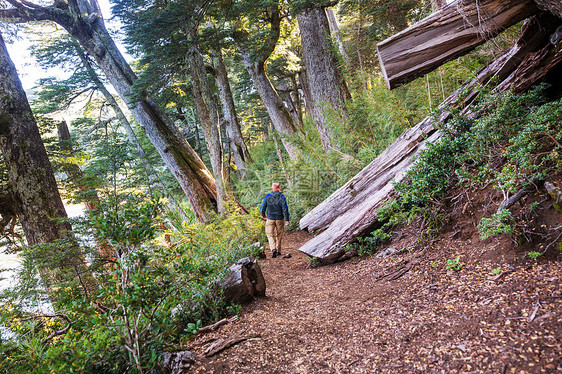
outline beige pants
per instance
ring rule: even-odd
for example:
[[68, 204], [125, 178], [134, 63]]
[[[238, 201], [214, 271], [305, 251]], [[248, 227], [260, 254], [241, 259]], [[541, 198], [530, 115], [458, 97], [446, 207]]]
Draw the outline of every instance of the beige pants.
[[281, 253], [281, 248], [282, 240], [285, 230], [285, 222], [283, 219], [279, 220], [273, 220], [267, 219], [266, 222], [265, 231], [268, 239], [269, 245], [270, 250], [276, 250]]

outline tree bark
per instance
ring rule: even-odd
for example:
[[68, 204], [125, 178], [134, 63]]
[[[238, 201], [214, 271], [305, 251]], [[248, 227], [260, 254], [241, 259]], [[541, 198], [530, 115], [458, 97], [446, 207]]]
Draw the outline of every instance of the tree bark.
[[298, 153], [298, 149], [289, 139], [290, 136], [302, 136], [302, 133], [296, 124], [268, 77], [265, 70], [265, 63], [274, 50], [280, 35], [280, 26], [281, 18], [279, 10], [279, 5], [277, 3], [270, 6], [269, 11], [270, 30], [261, 47], [251, 50], [248, 32], [245, 30], [237, 30], [232, 35], [235, 41], [243, 62], [262, 101], [267, 111], [271, 121], [276, 131], [281, 134], [283, 144], [291, 159], [296, 159]]
[[235, 105], [231, 89], [225, 64], [223, 59], [221, 50], [217, 49], [212, 51], [212, 55], [216, 81], [222, 106], [223, 113], [226, 123], [226, 131], [229, 139], [229, 143], [237, 170], [238, 175], [243, 179], [248, 169], [247, 164], [252, 162], [251, 156], [245, 143], [241, 130], [240, 122], [236, 112]]
[[[300, 220], [301, 229], [324, 231], [301, 247], [301, 251], [326, 263], [333, 262], [344, 253], [344, 246], [367, 232], [378, 222], [373, 213], [388, 199], [394, 184], [402, 179], [405, 173], [413, 164], [415, 156], [430, 143], [438, 140], [441, 135], [433, 126], [433, 116], [429, 116], [413, 128], [407, 130], [380, 155], [353, 178]], [[467, 108], [477, 96], [479, 91], [474, 89], [482, 85], [498, 84], [497, 90], [513, 89], [517, 91], [519, 87], [524, 87], [527, 82], [520, 82], [521, 86], [501, 84], [505, 80], [510, 80], [511, 73], [517, 70], [525, 56], [543, 49], [545, 44], [549, 43], [550, 36], [562, 21], [548, 14], [542, 14], [526, 21], [523, 27], [521, 36], [516, 44], [479, 72], [476, 78], [464, 84], [441, 104], [440, 109], [452, 107]], [[445, 110], [441, 115], [441, 121], [446, 121], [451, 113]]]
[[353, 63], [342, 40], [337, 20], [334, 13], [332, 9], [326, 8], [326, 11], [332, 35], [334, 35], [338, 45], [338, 49], [345, 63], [349, 66], [351, 71], [355, 70]]
[[[63, 171], [67, 174], [68, 178], [71, 182], [81, 194], [81, 198], [89, 211], [95, 209], [99, 206], [100, 201], [96, 190], [85, 182], [85, 175], [81, 168], [77, 165], [71, 162], [63, 162]], [[57, 126], [57, 131], [59, 140], [59, 144], [66, 158], [67, 157], [72, 157], [74, 151], [71, 142], [71, 134], [65, 121], [61, 121]]]
[[[87, 269], [84, 258], [77, 245], [72, 239], [70, 223], [58, 220], [67, 217], [58, 189], [54, 174], [29, 104], [13, 63], [8, 54], [2, 35], [0, 33], [0, 146], [16, 195], [21, 204], [20, 219], [28, 245], [51, 243], [60, 239], [68, 239], [68, 244], [59, 246], [58, 251], [66, 253], [63, 260], [54, 260], [55, 264], [40, 266], [39, 270], [47, 289], [60, 281], [79, 278], [86, 293], [96, 284]], [[53, 252], [47, 255], [57, 258], [62, 254]]]
[[13, 1], [14, 8], [0, 10], [0, 19], [7, 22], [18, 23], [34, 21], [50, 20], [60, 25], [76, 38], [80, 44], [96, 62], [120, 96], [126, 103], [136, 120], [141, 126], [169, 169], [178, 181], [191, 204], [198, 220], [203, 221], [210, 219], [214, 211], [217, 197], [215, 181], [202, 161], [169, 118], [153, 99], [146, 97], [132, 100], [132, 86], [137, 77], [119, 51], [105, 27], [97, 0], [68, 0], [68, 2], [57, 2], [52, 6], [44, 7], [26, 2]]
[[450, 4], [410, 27], [378, 44], [377, 49], [380, 65], [388, 88], [392, 89], [409, 82], [433, 70], [446, 62], [465, 54], [507, 28], [537, 12], [537, 7], [532, 0], [460, 0], [454, 3]]
[[328, 150], [334, 147], [334, 133], [330, 128], [330, 116], [334, 121], [334, 115], [345, 121], [347, 117], [347, 109], [345, 103], [348, 93], [345, 81], [337, 66], [337, 59], [332, 49], [330, 38], [330, 31], [328, 19], [324, 8], [306, 8], [297, 14], [303, 52], [312, 102], [312, 117], [318, 129], [323, 147]]
[[299, 152], [297, 148], [288, 137], [293, 136], [301, 136], [293, 118], [284, 104], [283, 101], [271, 83], [265, 72], [264, 62], [252, 62], [249, 53], [241, 52], [245, 66], [257, 90], [268, 113], [275, 130], [280, 133], [282, 142], [288, 154], [291, 159], [296, 159]]
[[211, 94], [211, 90], [207, 78], [207, 73], [203, 59], [194, 41], [189, 47], [188, 56], [193, 96], [195, 100], [195, 105], [201, 125], [209, 153], [217, 188], [217, 208], [220, 214], [224, 214], [225, 203], [227, 200], [226, 188], [227, 190], [226, 172], [224, 167], [222, 143], [220, 133], [220, 128], [219, 115], [215, 100]]

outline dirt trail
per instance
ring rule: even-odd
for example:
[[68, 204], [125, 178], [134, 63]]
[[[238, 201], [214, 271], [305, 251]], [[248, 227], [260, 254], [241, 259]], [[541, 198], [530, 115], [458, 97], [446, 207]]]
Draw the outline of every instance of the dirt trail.
[[[479, 248], [472, 246], [472, 238], [438, 241], [425, 249], [406, 239], [392, 245], [408, 251], [381, 259], [373, 257], [353, 258], [342, 263], [314, 268], [298, 248], [311, 237], [302, 231], [286, 235], [284, 254], [291, 253], [291, 259], [269, 258], [260, 261], [267, 284], [267, 297], [258, 299], [244, 308], [237, 322], [221, 327], [218, 331], [199, 336], [187, 347], [198, 355], [199, 361], [193, 372], [202, 373], [446, 373], [455, 372], [502, 373], [548, 373], [561, 372], [562, 300], [560, 254], [556, 260], [537, 264], [511, 266], [515, 258], [497, 259], [493, 262], [483, 260], [495, 247], [493, 242]], [[205, 357], [204, 351], [216, 338], [232, 338], [241, 336], [248, 339], [210, 358]], [[380, 277], [400, 267], [406, 259], [417, 259], [416, 265], [398, 280], [389, 281]], [[447, 259], [460, 255], [464, 265], [462, 271], [445, 270]], [[499, 263], [503, 271], [500, 276], [490, 274]]]

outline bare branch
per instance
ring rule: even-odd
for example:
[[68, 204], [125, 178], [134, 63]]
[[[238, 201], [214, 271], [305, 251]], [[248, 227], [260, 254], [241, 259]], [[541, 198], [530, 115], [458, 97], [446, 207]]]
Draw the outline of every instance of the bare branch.
[[0, 9], [0, 22], [13, 23], [23, 23], [35, 21], [52, 21], [57, 23], [64, 27], [70, 25], [71, 18], [69, 14], [55, 5], [51, 6], [42, 6], [26, 0], [4, 0], [15, 8], [4, 9]]
[[55, 314], [53, 315], [37, 315], [26, 318], [21, 320], [22, 321], [26, 321], [34, 319], [45, 318], [59, 318], [64, 320], [68, 323], [67, 324], [63, 329], [59, 330], [57, 330], [52, 333], [46, 338], [44, 339], [42, 343], [45, 344], [47, 343], [56, 336], [59, 336], [64, 334], [68, 332], [73, 324], [75, 323], [69, 319], [66, 315], [62, 314]]

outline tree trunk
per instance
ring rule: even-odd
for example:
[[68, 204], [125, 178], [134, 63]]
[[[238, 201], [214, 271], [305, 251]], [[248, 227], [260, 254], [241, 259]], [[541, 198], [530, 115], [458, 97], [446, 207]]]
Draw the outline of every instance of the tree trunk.
[[[531, 86], [541, 81], [548, 74], [556, 69], [561, 67], [562, 57], [562, 20], [550, 16], [551, 19], [557, 19], [560, 26], [548, 39], [543, 40], [542, 47], [535, 52], [527, 54], [516, 69], [504, 80], [495, 89], [501, 92], [511, 89], [516, 93], [521, 93], [531, 88]], [[556, 86], [559, 86], [554, 88], [560, 90], [559, 84], [560, 82], [560, 74], [551, 83]], [[541, 31], [548, 30], [545, 22], [541, 22]]]
[[312, 99], [307, 75], [306, 68], [302, 68], [300, 72], [299, 73], [299, 82], [303, 92], [303, 97], [305, 112], [306, 114], [311, 115], [311, 114], [313, 110], [312, 103]]
[[96, 62], [120, 96], [126, 103], [169, 169], [176, 178], [190, 202], [198, 220], [203, 221], [210, 219], [215, 206], [217, 196], [215, 181], [204, 164], [162, 109], [150, 97], [131, 99], [133, 96], [132, 85], [138, 79], [119, 51], [105, 27], [97, 0], [68, 0], [68, 2], [55, 2], [54, 6], [44, 7], [26, 2], [18, 2], [14, 8], [0, 10], [0, 20], [16, 23], [50, 20], [64, 27], [80, 44]]
[[188, 52], [188, 57], [190, 68], [190, 75], [192, 83], [192, 91], [198, 116], [201, 123], [212, 167], [215, 177], [217, 192], [217, 207], [220, 214], [225, 214], [224, 205], [227, 199], [226, 194], [226, 176], [223, 159], [223, 152], [220, 131], [220, 126], [218, 112], [215, 101], [210, 90], [203, 58], [199, 51], [195, 42], [192, 42]]
[[91, 290], [95, 283], [87, 269], [84, 258], [77, 245], [72, 239], [70, 223], [58, 221], [58, 219], [67, 217], [58, 189], [54, 174], [39, 132], [38, 128], [16, 70], [8, 54], [2, 35], [0, 33], [0, 147], [17, 197], [21, 202], [20, 220], [29, 245], [51, 243], [59, 239], [68, 239], [68, 245], [57, 248], [57, 252], [48, 253], [49, 259], [43, 258], [46, 262], [38, 268], [48, 289], [60, 281], [72, 279], [79, 279], [85, 292]]
[[[435, 142], [440, 138], [440, 134], [433, 126], [433, 117], [429, 116], [413, 128], [407, 130], [379, 156], [359, 173], [299, 221], [301, 229], [325, 230], [301, 247], [301, 251], [326, 263], [334, 261], [343, 254], [345, 245], [367, 232], [377, 223], [374, 213], [389, 197], [395, 183], [401, 180], [413, 163], [415, 156], [431, 142]], [[510, 88], [516, 90], [525, 86], [527, 82], [522, 82], [518, 85], [504, 85], [503, 80], [509, 81], [512, 72], [516, 71], [524, 57], [534, 52], [542, 50], [549, 41], [551, 35], [562, 21], [548, 14], [542, 14], [525, 22], [520, 39], [515, 45], [479, 72], [476, 79], [466, 83], [441, 104], [441, 109], [452, 107], [466, 108], [476, 97], [479, 91], [474, 89], [485, 84], [495, 84], [499, 82], [497, 89], [502, 91]], [[445, 111], [441, 116], [441, 121], [446, 121], [450, 113]]]
[[335, 36], [340, 54], [345, 62], [350, 68], [351, 71], [354, 71], [355, 69], [352, 61], [348, 54], [347, 50], [344, 45], [341, 36], [337, 20], [334, 13], [332, 9], [326, 8], [326, 11], [331, 31], [333, 36]]
[[296, 124], [298, 124], [300, 129], [302, 127], [302, 121], [300, 117], [299, 119], [299, 114], [296, 106], [291, 95], [292, 90], [287, 87], [283, 85], [284, 86], [278, 87], [278, 91], [283, 101], [285, 106], [291, 115]]
[[270, 81], [265, 70], [265, 63], [274, 50], [280, 35], [280, 29], [281, 17], [278, 3], [274, 2], [268, 8], [268, 20], [270, 24], [269, 34], [263, 38], [262, 45], [258, 48], [249, 48], [250, 43], [248, 31], [237, 29], [232, 35], [236, 43], [237, 48], [242, 58], [243, 62], [262, 101], [267, 111], [271, 121], [276, 131], [281, 134], [283, 144], [291, 159], [296, 159], [299, 152], [296, 146], [291, 143], [290, 137], [303, 135], [285, 106], [282, 100]]
[[[67, 175], [68, 178], [75, 187], [81, 194], [81, 198], [89, 211], [95, 209], [99, 206], [100, 201], [97, 193], [95, 189], [87, 184], [84, 173], [79, 166], [71, 162], [63, 162], [63, 170]], [[61, 121], [57, 126], [57, 130], [60, 148], [64, 153], [65, 157], [72, 157], [74, 152], [71, 142], [71, 134], [65, 121]]]
[[269, 135], [273, 138], [276, 151], [282, 170], [286, 180], [287, 184], [288, 187], [292, 187], [292, 181], [286, 169], [285, 163], [282, 152], [277, 139], [277, 135], [274, 131]]
[[288, 137], [301, 135], [297, 127], [293, 118], [285, 106], [281, 98], [271, 83], [266, 74], [263, 62], [252, 62], [251, 58], [249, 53], [241, 52], [244, 63], [251, 78], [269, 115], [272, 123], [276, 131], [281, 134], [282, 142], [291, 159], [296, 159], [299, 152], [297, 148]]
[[392, 89], [415, 79], [433, 70], [446, 62], [465, 54], [509, 27], [537, 12], [537, 8], [533, 0], [460, 0], [443, 8], [410, 27], [378, 44], [377, 48], [380, 65], [388, 88]]
[[[63, 169], [71, 183], [80, 191], [82, 199], [88, 210], [94, 210], [98, 208], [100, 204], [99, 197], [95, 188], [89, 186], [85, 180], [85, 174], [79, 166], [71, 162], [65, 162]], [[67, 156], [72, 158], [74, 151], [71, 142], [71, 134], [65, 121], [63, 121], [58, 124], [57, 129], [60, 147]], [[95, 240], [98, 248], [98, 252], [101, 259], [108, 260], [113, 263], [116, 261], [116, 257], [106, 240], [96, 236]]]
[[251, 256], [238, 261], [229, 268], [230, 274], [221, 281], [220, 286], [223, 291], [224, 297], [227, 302], [238, 304], [253, 300], [255, 296], [265, 296], [266, 290], [266, 283], [258, 263]]
[[324, 149], [328, 150], [334, 147], [334, 134], [330, 127], [329, 118], [340, 117], [344, 121], [348, 120], [345, 102], [348, 92], [343, 76], [337, 66], [337, 59], [332, 49], [328, 19], [324, 8], [306, 8], [297, 14], [306, 69], [312, 102], [312, 117], [318, 129]]
[[229, 141], [230, 148], [235, 162], [238, 174], [243, 179], [247, 171], [247, 164], [252, 162], [250, 154], [245, 143], [242, 135], [240, 123], [237, 115], [225, 64], [223, 59], [221, 50], [213, 50], [213, 62], [215, 73], [215, 77], [223, 110], [223, 114], [226, 122], [226, 130]]
[[297, 74], [296, 73], [292, 75], [291, 74], [290, 80], [291, 79], [293, 94], [293, 103], [294, 101], [296, 112], [297, 110], [298, 121], [300, 128], [303, 128], [303, 117], [301, 100], [301, 96], [299, 92], [299, 88], [297, 82], [297, 77], [296, 79]]

